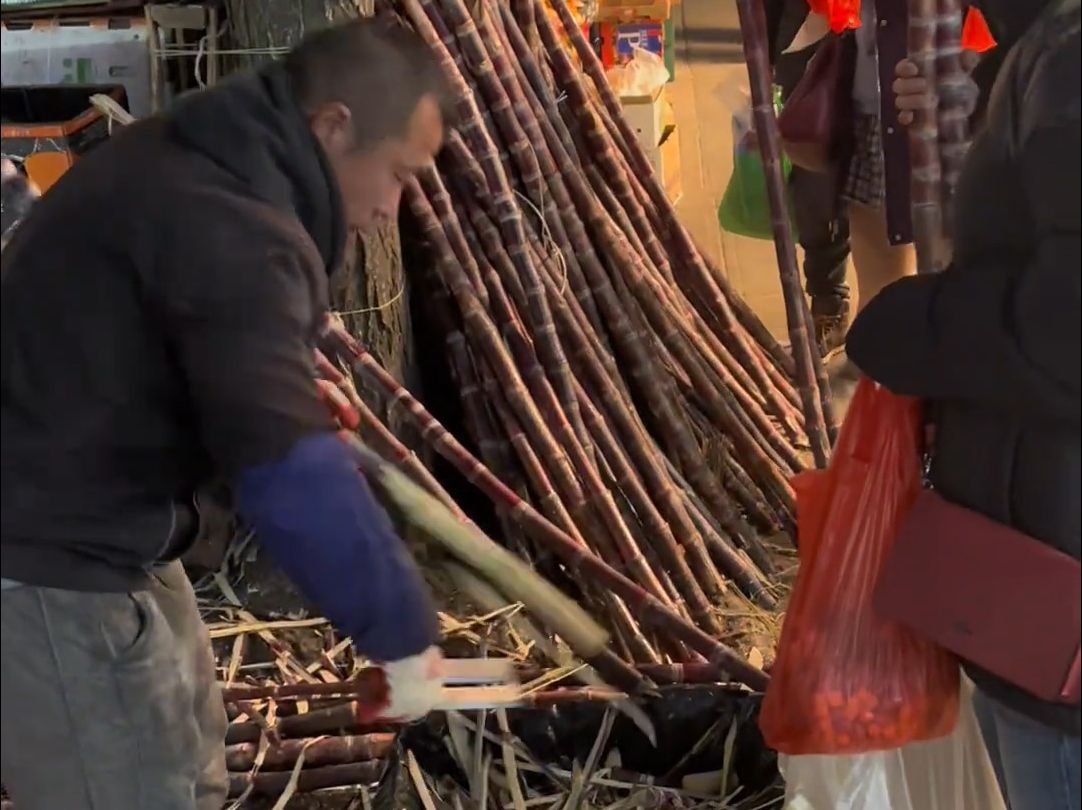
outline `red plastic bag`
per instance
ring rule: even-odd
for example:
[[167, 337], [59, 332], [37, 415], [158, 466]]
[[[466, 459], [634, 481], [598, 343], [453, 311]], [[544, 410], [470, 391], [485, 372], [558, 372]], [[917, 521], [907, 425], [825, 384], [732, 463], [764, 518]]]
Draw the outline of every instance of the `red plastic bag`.
[[786, 615], [771, 682], [761, 709], [760, 726], [768, 745], [784, 754], [852, 754], [896, 748], [911, 742], [950, 734], [958, 715], [959, 669], [955, 658], [896, 624], [879, 618], [872, 610], [872, 592], [887, 552], [901, 522], [920, 490], [920, 403], [898, 397], [865, 379], [858, 385], [829, 468], [799, 475], [795, 480], [801, 565]]
[[996, 43], [980, 10], [974, 6], [970, 6], [966, 13], [961, 36], [961, 45], [963, 49], [971, 50], [979, 53], [983, 53], [995, 47]]
[[833, 32], [838, 33], [860, 27], [861, 0], [807, 0], [811, 12], [824, 16]]

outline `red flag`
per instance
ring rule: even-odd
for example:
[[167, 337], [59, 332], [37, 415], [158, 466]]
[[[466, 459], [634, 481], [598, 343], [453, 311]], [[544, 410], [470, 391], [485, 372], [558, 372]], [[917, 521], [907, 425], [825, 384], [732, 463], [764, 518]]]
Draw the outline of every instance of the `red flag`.
[[808, 0], [810, 11], [827, 18], [831, 30], [838, 33], [848, 29], [857, 29], [860, 25], [860, 6], [861, 0]]
[[970, 6], [968, 10], [964, 21], [961, 42], [961, 48], [981, 53], [985, 52], [995, 47], [996, 43], [980, 10], [974, 6]]

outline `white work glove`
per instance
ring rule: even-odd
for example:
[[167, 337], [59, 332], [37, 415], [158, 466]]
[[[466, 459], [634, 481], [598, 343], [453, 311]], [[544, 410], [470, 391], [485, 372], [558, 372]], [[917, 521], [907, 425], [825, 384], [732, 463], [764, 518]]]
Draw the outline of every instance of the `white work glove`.
[[405, 721], [410, 721], [422, 718], [432, 711], [441, 698], [443, 686], [443, 657], [439, 648], [433, 645], [420, 654], [388, 663], [383, 665], [389, 694], [389, 704], [382, 712], [383, 718]]

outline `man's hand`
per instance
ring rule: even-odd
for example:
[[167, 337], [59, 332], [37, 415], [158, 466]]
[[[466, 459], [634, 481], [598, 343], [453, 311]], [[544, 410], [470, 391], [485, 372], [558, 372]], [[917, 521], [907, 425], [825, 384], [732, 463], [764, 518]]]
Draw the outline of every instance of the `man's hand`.
[[365, 701], [356, 706], [356, 720], [362, 725], [384, 722], [409, 722], [423, 718], [436, 706], [442, 694], [444, 683], [444, 660], [440, 648], [432, 645], [419, 654], [384, 664], [380, 673], [383, 698], [380, 703]]
[[[896, 76], [892, 89], [896, 97], [896, 108], [898, 112], [898, 122], [904, 126], [909, 126], [913, 121], [915, 112], [935, 108], [937, 100], [934, 90], [924, 77], [920, 76], [918, 66], [906, 58], [897, 63], [895, 72]], [[967, 115], [975, 109], [979, 93], [977, 85], [970, 80], [964, 95]], [[971, 73], [980, 60], [980, 55], [974, 51], [963, 50], [960, 57], [963, 68], [967, 74]]]
[[314, 358], [317, 376], [316, 383], [320, 399], [328, 409], [340, 428], [352, 432], [360, 427], [359, 398], [352, 382], [318, 349], [314, 349]]
[[417, 720], [427, 715], [439, 701], [443, 691], [444, 661], [440, 648], [433, 645], [418, 655], [384, 664], [389, 692], [389, 704], [383, 713], [386, 718], [407, 721]]

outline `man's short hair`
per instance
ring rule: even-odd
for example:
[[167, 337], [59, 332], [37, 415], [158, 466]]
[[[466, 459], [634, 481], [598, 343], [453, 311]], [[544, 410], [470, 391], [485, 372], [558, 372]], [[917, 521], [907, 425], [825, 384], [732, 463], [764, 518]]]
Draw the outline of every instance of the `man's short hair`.
[[448, 125], [452, 116], [451, 95], [447, 79], [435, 56], [416, 33], [393, 21], [380, 18], [357, 18], [346, 23], [323, 29], [306, 37], [286, 55], [284, 63], [299, 104], [305, 111], [311, 111], [326, 103], [340, 102], [350, 110], [353, 118], [358, 148], [365, 148], [386, 139], [404, 135], [420, 100], [427, 95], [434, 96]]

